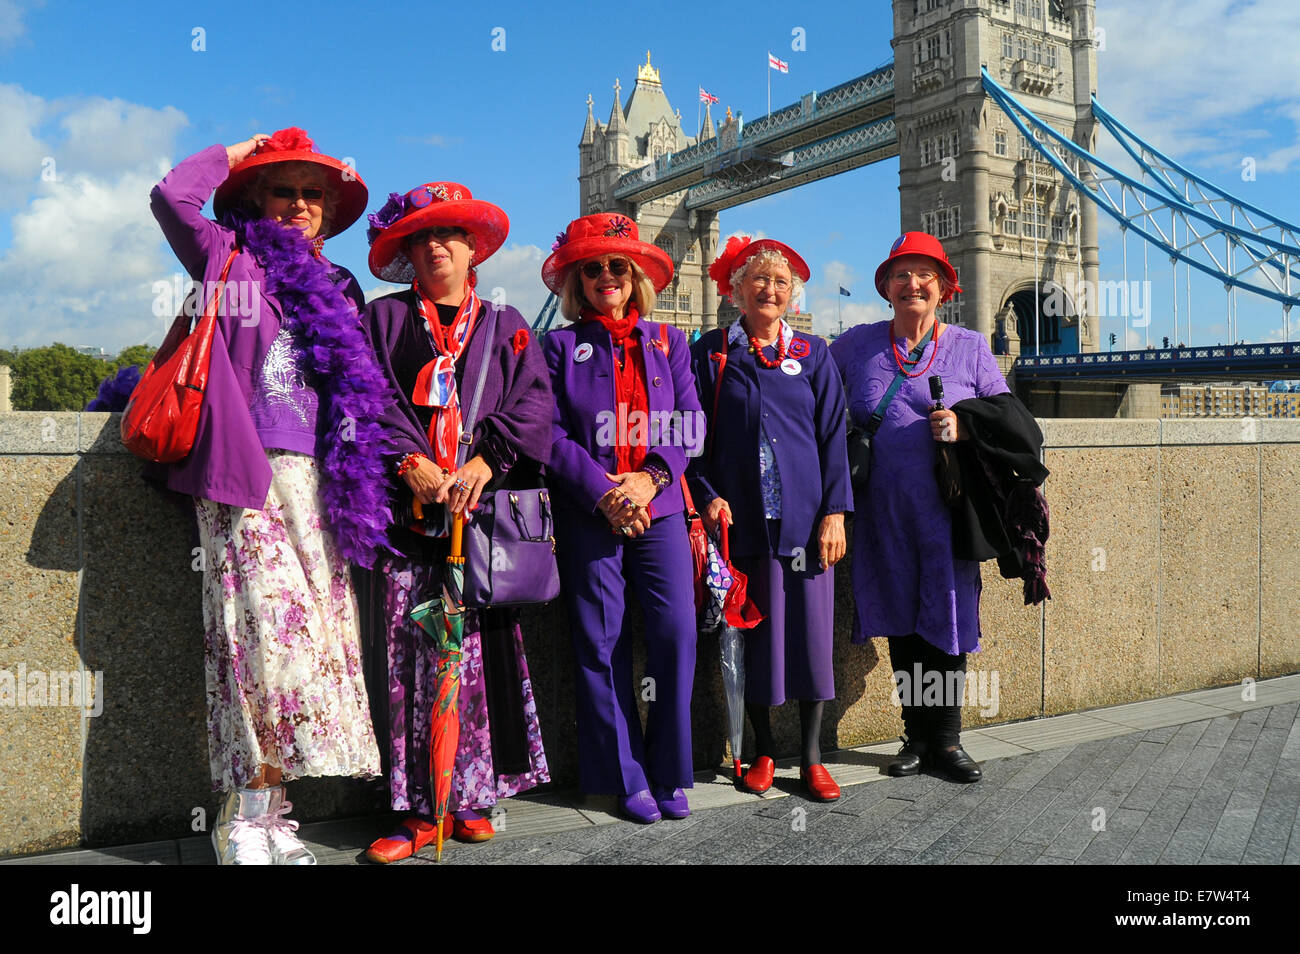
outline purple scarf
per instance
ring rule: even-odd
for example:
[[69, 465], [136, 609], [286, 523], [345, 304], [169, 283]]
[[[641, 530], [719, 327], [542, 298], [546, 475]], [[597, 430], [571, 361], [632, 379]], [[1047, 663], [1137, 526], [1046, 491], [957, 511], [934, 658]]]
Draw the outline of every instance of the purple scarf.
[[279, 300], [290, 332], [309, 357], [326, 414], [328, 448], [323, 461], [320, 492], [326, 521], [345, 557], [366, 568], [372, 567], [381, 551], [388, 551], [385, 532], [392, 521], [388, 503], [383, 430], [379, 418], [392, 397], [363, 332], [354, 306], [323, 260], [313, 255], [311, 243], [298, 231], [266, 219], [244, 223], [242, 244], [266, 271], [268, 295]]

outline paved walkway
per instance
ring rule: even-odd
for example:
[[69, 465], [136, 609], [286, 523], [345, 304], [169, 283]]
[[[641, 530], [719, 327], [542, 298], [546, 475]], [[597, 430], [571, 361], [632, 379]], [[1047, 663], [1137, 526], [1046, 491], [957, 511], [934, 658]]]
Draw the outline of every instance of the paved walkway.
[[[802, 797], [795, 765], [781, 767], [773, 790], [761, 797], [737, 791], [727, 779], [701, 776], [690, 796], [693, 813], [689, 819], [641, 826], [614, 818], [612, 799], [577, 801], [563, 793], [509, 800], [495, 840], [479, 845], [448, 844], [443, 864], [799, 863], [1034, 864], [1299, 864], [1300, 858], [1300, 675], [1258, 682], [1251, 700], [1236, 686], [1093, 711], [964, 732], [963, 745], [985, 768], [982, 783], [962, 786], [928, 774], [899, 780], [883, 774], [897, 742], [829, 753], [827, 763], [845, 796], [829, 806]], [[213, 863], [206, 836], [92, 851], [61, 852], [3, 863], [49, 864]], [[362, 852], [385, 822], [370, 818], [304, 825], [301, 833], [323, 864], [367, 864]], [[433, 864], [432, 849], [401, 864]]]

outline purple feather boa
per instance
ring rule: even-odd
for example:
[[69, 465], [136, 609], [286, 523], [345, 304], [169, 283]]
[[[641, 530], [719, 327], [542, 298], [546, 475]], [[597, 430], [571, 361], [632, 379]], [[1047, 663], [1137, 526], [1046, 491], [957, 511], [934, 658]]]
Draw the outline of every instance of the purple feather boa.
[[104, 379], [99, 386], [96, 398], [86, 405], [84, 411], [102, 411], [117, 412], [124, 411], [131, 394], [141, 378], [141, 369], [134, 365], [125, 365], [113, 375]]
[[392, 397], [364, 333], [354, 306], [326, 262], [312, 254], [312, 244], [298, 231], [264, 219], [243, 224], [243, 244], [265, 270], [268, 293], [280, 302], [291, 334], [310, 360], [326, 415], [328, 447], [322, 463], [321, 496], [326, 520], [344, 556], [363, 567], [372, 567], [381, 553], [389, 550], [386, 531], [391, 522], [384, 448], [384, 429], [378, 418]]

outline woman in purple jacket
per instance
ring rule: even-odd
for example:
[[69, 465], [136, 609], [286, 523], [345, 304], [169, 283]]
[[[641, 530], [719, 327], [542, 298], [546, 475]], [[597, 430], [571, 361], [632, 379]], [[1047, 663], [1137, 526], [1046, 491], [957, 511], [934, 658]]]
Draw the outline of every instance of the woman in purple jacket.
[[[684, 789], [692, 786], [690, 711], [696, 636], [691, 555], [682, 514], [685, 501], [679, 483], [689, 454], [697, 452], [701, 421], [685, 337], [677, 328], [648, 320], [656, 295], [671, 281], [672, 263], [661, 249], [639, 240], [636, 224], [619, 213], [599, 213], [574, 220], [559, 237], [542, 269], [543, 282], [561, 298], [563, 314], [574, 324], [547, 334], [543, 348], [555, 395], [551, 464], [556, 513], [557, 559], [574, 642], [581, 789], [586, 793], [617, 795], [623, 815], [642, 824], [689, 815]], [[645, 613], [646, 675], [636, 692], [632, 681], [632, 650], [624, 623], [625, 591], [631, 588]], [[637, 696], [648, 703], [648, 725], [642, 734]]]
[[[366, 856], [381, 864], [408, 857], [436, 838], [429, 770], [431, 717], [437, 690], [437, 654], [429, 637], [409, 618], [412, 608], [439, 595], [447, 556], [446, 515], [472, 511], [484, 490], [537, 486], [539, 467], [549, 459], [550, 382], [540, 352], [518, 310], [478, 298], [476, 268], [504, 243], [509, 225], [505, 212], [454, 182], [430, 182], [390, 199], [371, 219], [369, 268], [379, 278], [409, 287], [370, 302], [364, 315], [372, 344], [396, 397], [384, 414], [389, 471], [403, 501], [389, 536], [396, 554], [383, 565], [383, 609], [386, 633], [391, 806], [409, 815], [392, 834], [373, 843]], [[489, 814], [497, 801], [550, 781], [517, 612], [510, 609], [469, 610], [465, 621], [459, 701], [460, 732], [447, 823], [458, 840], [476, 842], [494, 837]], [[465, 460], [456, 459], [463, 421], [484, 361], [489, 367]], [[412, 499], [426, 508], [423, 522], [413, 519]]]
[[692, 467], [706, 524], [712, 532], [721, 518], [731, 524], [730, 549], [736, 567], [749, 577], [749, 594], [765, 617], [761, 623], [745, 634], [746, 708], [755, 732], [756, 757], [741, 783], [749, 792], [761, 793], [771, 788], [775, 767], [769, 708], [798, 698], [802, 733], [801, 778], [808, 795], [820, 801], [835, 801], [841, 792], [821, 761], [820, 732], [825, 702], [834, 698], [833, 639], [834, 566], [845, 554], [844, 513], [852, 510], [845, 432], [843, 388], [826, 345], [817, 336], [795, 333], [783, 316], [811, 273], [801, 257], [780, 241], [735, 236], [709, 270], [721, 293], [732, 298], [743, 314], [732, 326], [707, 333], [693, 347], [695, 371], [710, 427], [705, 453]]
[[[210, 291], [230, 263], [213, 340], [208, 381], [193, 450], [183, 461], [165, 469], [166, 486], [195, 498], [204, 561], [203, 604], [211, 772], [215, 786], [227, 792], [211, 836], [221, 864], [313, 864], [315, 859], [295, 836], [281, 780], [304, 776], [375, 776], [380, 766], [361, 669], [357, 608], [347, 560], [369, 565], [384, 542], [382, 432], [378, 419], [386, 388], [358, 322], [361, 294], [353, 276], [321, 255], [323, 240], [346, 229], [364, 211], [367, 189], [349, 166], [319, 153], [302, 129], [287, 129], [227, 147], [215, 145], [180, 163], [152, 191], [152, 210], [182, 265]], [[215, 223], [201, 214], [214, 190]]]

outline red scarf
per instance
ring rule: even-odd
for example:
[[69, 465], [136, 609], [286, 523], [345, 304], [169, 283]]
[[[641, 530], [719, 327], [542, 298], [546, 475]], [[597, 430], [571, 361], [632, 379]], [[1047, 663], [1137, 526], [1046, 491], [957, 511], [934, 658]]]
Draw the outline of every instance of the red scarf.
[[451, 325], [445, 330], [439, 320], [434, 303], [425, 296], [417, 281], [413, 284], [418, 312], [432, 341], [435, 358], [423, 367], [417, 376], [412, 396], [413, 404], [435, 408], [427, 436], [437, 464], [450, 471], [457, 468], [456, 458], [462, 426], [462, 416], [455, 375], [455, 363], [467, 348], [476, 322], [481, 303], [473, 288], [467, 286], [465, 297]]
[[581, 321], [597, 321], [605, 327], [609, 333], [615, 349], [622, 344], [624, 357], [621, 367], [616, 354], [612, 357], [615, 388], [616, 434], [616, 474], [638, 471], [644, 463], [648, 443], [649, 411], [644, 352], [638, 341], [630, 337], [639, 320], [639, 314], [635, 307], [629, 307], [621, 319], [614, 319], [588, 308], [582, 310]]

